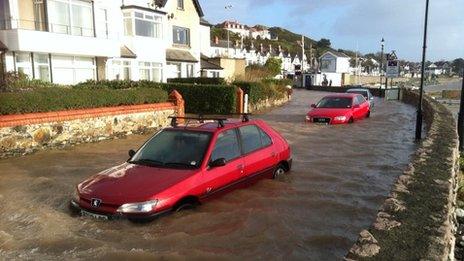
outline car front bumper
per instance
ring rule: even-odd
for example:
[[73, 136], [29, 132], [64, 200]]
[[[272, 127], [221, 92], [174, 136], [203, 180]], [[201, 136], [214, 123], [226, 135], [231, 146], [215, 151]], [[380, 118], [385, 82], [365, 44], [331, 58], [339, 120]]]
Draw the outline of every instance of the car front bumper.
[[171, 209], [166, 210], [154, 213], [144, 214], [123, 214], [119, 213], [117, 214], [97, 212], [86, 208], [81, 207], [75, 200], [71, 200], [69, 206], [72, 212], [78, 215], [91, 217], [96, 219], [105, 220], [110, 220], [129, 219], [129, 220], [142, 222], [147, 221], [151, 221], [159, 217], [167, 214], [171, 212]]

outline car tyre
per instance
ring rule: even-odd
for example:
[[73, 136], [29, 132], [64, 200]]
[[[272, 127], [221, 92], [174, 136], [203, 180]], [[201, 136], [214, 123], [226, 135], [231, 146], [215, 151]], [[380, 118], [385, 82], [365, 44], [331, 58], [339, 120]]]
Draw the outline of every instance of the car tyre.
[[191, 210], [197, 207], [199, 204], [195, 202], [185, 202], [183, 203], [182, 203], [177, 206], [174, 211], [176, 212], [180, 212], [186, 210]]
[[354, 121], [355, 120], [351, 117], [348, 122], [350, 124], [352, 124]]
[[286, 169], [284, 165], [280, 164], [279, 164], [275, 170], [274, 169], [273, 179], [281, 179], [285, 174], [287, 170]]

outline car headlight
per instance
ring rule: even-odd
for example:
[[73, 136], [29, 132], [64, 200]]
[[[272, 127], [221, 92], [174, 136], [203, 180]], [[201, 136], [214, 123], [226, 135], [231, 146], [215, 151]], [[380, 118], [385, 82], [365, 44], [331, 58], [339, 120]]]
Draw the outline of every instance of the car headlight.
[[117, 212], [124, 213], [146, 213], [150, 212], [154, 210], [158, 202], [158, 200], [153, 200], [149, 201], [136, 203], [132, 203], [124, 204], [118, 208]]
[[338, 116], [333, 119], [336, 121], [346, 121], [347, 117], [345, 116]]

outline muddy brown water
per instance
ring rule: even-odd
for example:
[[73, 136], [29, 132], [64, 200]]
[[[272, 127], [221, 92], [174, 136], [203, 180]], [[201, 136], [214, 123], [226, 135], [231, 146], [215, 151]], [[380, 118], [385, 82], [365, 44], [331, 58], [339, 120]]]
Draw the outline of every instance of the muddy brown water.
[[67, 207], [75, 185], [88, 176], [126, 160], [128, 150], [140, 146], [149, 136], [132, 136], [125, 139], [108, 141], [95, 144], [85, 144], [62, 150], [44, 151], [25, 157], [0, 160], [0, 259], [32, 259], [36, 260], [75, 259], [131, 260], [136, 259], [193, 259], [334, 260], [341, 259], [355, 241], [359, 232], [371, 224], [379, 207], [388, 194], [392, 184], [406, 166], [415, 148], [413, 141], [415, 109], [407, 105], [393, 101], [385, 102], [378, 100], [371, 118], [348, 126], [316, 126], [302, 123], [309, 104], [316, 102], [325, 93], [304, 91], [295, 91], [293, 102], [259, 116], [266, 120], [290, 141], [294, 155], [294, 168], [288, 177], [283, 181], [264, 180], [248, 188], [234, 191], [207, 203], [192, 211], [173, 214], [143, 225], [122, 221], [105, 222], [83, 217], [71, 217]]

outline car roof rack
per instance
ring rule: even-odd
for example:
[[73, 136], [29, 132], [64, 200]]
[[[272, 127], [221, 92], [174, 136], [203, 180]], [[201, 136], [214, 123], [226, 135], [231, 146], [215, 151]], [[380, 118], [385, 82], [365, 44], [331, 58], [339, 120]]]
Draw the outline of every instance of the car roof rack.
[[187, 122], [184, 128], [188, 127], [189, 123], [192, 121], [198, 121], [199, 123], [203, 123], [206, 121], [216, 121], [218, 124], [218, 128], [223, 128], [226, 124], [223, 122], [228, 121], [228, 120], [226, 116], [240, 116], [242, 122], [249, 122], [250, 120], [251, 113], [241, 113], [237, 114], [220, 115], [212, 116], [207, 116], [200, 114], [196, 116], [186, 117], [170, 116], [171, 122], [171, 126], [174, 127], [178, 127], [178, 120], [186, 120]]
[[172, 116], [168, 117], [171, 119], [171, 126], [174, 127], [178, 127], [178, 123], [177, 120], [186, 120], [187, 122], [185, 126], [186, 129], [191, 121], [197, 121], [201, 123], [203, 123], [206, 121], [214, 121], [218, 122], [218, 128], [222, 128], [226, 125], [223, 123], [229, 119], [225, 118], [211, 117], [206, 117], [202, 115], [198, 115], [197, 117], [182, 117]]

